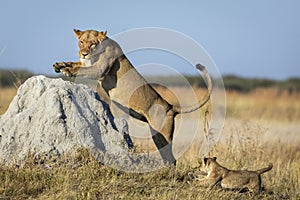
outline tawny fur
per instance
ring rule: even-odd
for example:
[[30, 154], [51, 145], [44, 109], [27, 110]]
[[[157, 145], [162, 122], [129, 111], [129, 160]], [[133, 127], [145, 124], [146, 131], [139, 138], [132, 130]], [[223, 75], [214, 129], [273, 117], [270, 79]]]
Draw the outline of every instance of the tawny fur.
[[230, 170], [222, 166], [216, 161], [216, 157], [211, 158], [204, 158], [199, 167], [200, 171], [207, 173], [206, 177], [202, 179], [198, 179], [196, 183], [199, 185], [207, 187], [213, 187], [220, 184], [222, 188], [231, 189], [236, 189], [240, 190], [247, 189], [255, 193], [259, 193], [262, 189], [261, 182], [261, 174], [271, 170], [273, 166], [272, 164], [265, 168], [256, 171], [240, 170]]

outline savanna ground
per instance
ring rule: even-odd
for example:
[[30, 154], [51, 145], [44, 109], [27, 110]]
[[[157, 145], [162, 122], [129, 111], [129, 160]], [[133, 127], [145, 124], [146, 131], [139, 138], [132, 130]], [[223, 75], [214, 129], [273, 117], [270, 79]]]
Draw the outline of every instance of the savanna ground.
[[[190, 147], [186, 153], [180, 158], [176, 167], [172, 166], [148, 173], [126, 173], [102, 165], [96, 160], [84, 149], [80, 149], [72, 155], [66, 155], [57, 159], [48, 167], [38, 164], [30, 155], [23, 166], [12, 165], [8, 166], [0, 166], [0, 199], [300, 199], [300, 100], [300, 93], [288, 93], [275, 88], [271, 89], [257, 89], [249, 93], [226, 92], [227, 98], [227, 115], [221, 137], [208, 156], [216, 156], [221, 164], [231, 169], [242, 169], [255, 170], [266, 166], [271, 162], [274, 166], [272, 170], [262, 175], [262, 182], [265, 189], [261, 194], [256, 195], [249, 192], [241, 193], [237, 191], [226, 191], [219, 188], [208, 189], [199, 187], [194, 183], [188, 184], [187, 173], [191, 172], [197, 174], [197, 167], [195, 169], [199, 148], [196, 143]], [[4, 112], [15, 93], [16, 89], [0, 89], [0, 115]], [[161, 89], [163, 96], [169, 94]]]

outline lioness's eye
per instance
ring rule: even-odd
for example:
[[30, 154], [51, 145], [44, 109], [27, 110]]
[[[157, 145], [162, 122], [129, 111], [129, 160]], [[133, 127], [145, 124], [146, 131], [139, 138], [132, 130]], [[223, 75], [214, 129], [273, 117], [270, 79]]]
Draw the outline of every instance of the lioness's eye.
[[96, 48], [96, 44], [92, 44], [90, 47], [93, 49]]

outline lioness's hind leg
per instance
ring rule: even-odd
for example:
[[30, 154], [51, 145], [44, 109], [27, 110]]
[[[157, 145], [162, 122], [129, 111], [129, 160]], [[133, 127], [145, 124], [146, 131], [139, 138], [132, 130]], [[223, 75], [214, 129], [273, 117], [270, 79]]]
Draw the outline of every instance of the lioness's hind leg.
[[173, 154], [172, 149], [172, 142], [170, 145], [163, 135], [156, 131], [150, 127], [151, 132], [152, 136], [152, 138], [157, 148], [158, 149], [163, 160], [168, 162], [169, 163], [175, 163], [176, 161], [176, 160]]
[[169, 107], [163, 104], [155, 104], [151, 106], [151, 107], [145, 115], [149, 124], [154, 130], [158, 132], [165, 138], [168, 143], [172, 143], [171, 142], [173, 138], [174, 124], [174, 113], [172, 109], [167, 110], [168, 108]]
[[151, 126], [151, 123], [149, 123], [150, 125], [152, 136], [152, 138], [161, 155], [163, 159], [169, 163], [173, 163], [176, 164], [175, 162], [176, 160], [173, 154], [172, 147], [172, 143], [174, 127], [174, 117], [172, 116], [167, 116], [164, 121], [164, 124], [162, 129], [158, 131], [153, 129]]
[[165, 122], [161, 131], [160, 131], [161, 133], [166, 139], [168, 143], [171, 143], [173, 139], [174, 125], [174, 116], [166, 116]]

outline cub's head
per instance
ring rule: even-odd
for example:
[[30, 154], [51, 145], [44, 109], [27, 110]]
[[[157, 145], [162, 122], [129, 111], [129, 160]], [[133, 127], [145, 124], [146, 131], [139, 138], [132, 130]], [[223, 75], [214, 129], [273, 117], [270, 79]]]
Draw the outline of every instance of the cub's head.
[[203, 172], [208, 173], [212, 171], [215, 166], [216, 162], [216, 159], [218, 158], [214, 157], [210, 158], [204, 157], [200, 162], [199, 170]]
[[79, 53], [79, 57], [82, 59], [90, 60], [93, 55], [97, 54], [97, 50], [99, 45], [101, 44], [104, 39], [106, 39], [106, 35], [107, 31], [101, 32], [96, 31], [94, 30], [90, 30], [82, 31], [74, 29], [74, 33], [75, 35], [78, 39], [78, 45], [80, 50]]

